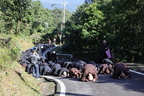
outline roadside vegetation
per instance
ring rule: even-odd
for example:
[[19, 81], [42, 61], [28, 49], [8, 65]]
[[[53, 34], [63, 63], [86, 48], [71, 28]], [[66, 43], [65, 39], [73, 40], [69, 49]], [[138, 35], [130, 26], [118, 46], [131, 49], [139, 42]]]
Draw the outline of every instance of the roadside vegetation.
[[[26, 73], [25, 70], [25, 68], [21, 66], [18, 62], [19, 58], [20, 55], [22, 50], [25, 51], [27, 49], [28, 49], [34, 45], [31, 42], [30, 44], [31, 39], [25, 39], [27, 40], [21, 39], [11, 35], [12, 38], [6, 45], [1, 43], [0, 52], [1, 50], [0, 59], [0, 78], [0, 95], [3, 96], [40, 96], [41, 92], [40, 86], [38, 86], [42, 83], [31, 76], [31, 75]], [[2, 36], [1, 34], [1, 38], [7, 38], [10, 36]]]
[[[46, 90], [42, 87], [46, 85], [42, 83], [38, 80], [37, 80], [30, 75], [25, 72], [25, 68], [22, 67], [18, 62], [20, 58], [21, 52], [26, 50], [34, 46], [33, 43], [48, 43], [47, 40], [49, 39], [58, 38], [60, 38], [56, 35], [59, 34], [60, 27], [62, 14], [62, 9], [55, 8], [52, 10], [47, 9], [42, 6], [39, 0], [35, 1], [29, 0], [1, 0], [0, 3], [0, 55], [0, 95], [3, 96], [40, 96], [40, 94], [43, 94], [42, 90]], [[71, 15], [71, 13], [66, 10], [67, 16], [66, 20], [68, 20]], [[49, 88], [48, 88], [46, 89], [49, 89], [47, 94], [50, 94], [51, 89], [50, 88], [51, 87], [55, 85], [48, 84]]]
[[64, 32], [65, 36], [66, 43], [64, 47], [66, 52], [72, 52], [70, 53], [77, 52], [91, 52], [100, 51], [100, 45], [102, 41], [102, 40], [106, 39], [112, 52], [113, 51], [114, 52], [116, 61], [131, 62], [143, 62], [144, 58], [144, 38], [143, 40], [144, 32], [144, 5], [144, 1], [140, 0], [131, 0], [133, 1], [125, 0], [84, 0], [86, 1], [86, 3], [80, 6], [72, 16], [70, 20], [66, 22], [66, 27]]
[[51, 10], [45, 8], [41, 5], [40, 0], [35, 1], [29, 0], [1, 0], [0, 3], [0, 64], [0, 95], [3, 96], [38, 96], [41, 92], [39, 86], [40, 82], [36, 80], [30, 75], [24, 72], [24, 68], [18, 64], [18, 61], [22, 51], [24, 51], [29, 48], [34, 46], [33, 43], [48, 43], [48, 39], [56, 38], [58, 44], [63, 43], [63, 45], [56, 51], [68, 53], [87, 52], [92, 52], [99, 51], [99, 47], [102, 40], [106, 39], [107, 40], [111, 50], [114, 52], [116, 61], [133, 62], [144, 62], [144, 31], [144, 0], [131, 0], [133, 1], [127, 0], [85, 0], [85, 3], [83, 5], [79, 6], [75, 13], [71, 13], [66, 9], [66, 20], [65, 27], [62, 27], [63, 23], [62, 22], [62, 9], [55, 8]]

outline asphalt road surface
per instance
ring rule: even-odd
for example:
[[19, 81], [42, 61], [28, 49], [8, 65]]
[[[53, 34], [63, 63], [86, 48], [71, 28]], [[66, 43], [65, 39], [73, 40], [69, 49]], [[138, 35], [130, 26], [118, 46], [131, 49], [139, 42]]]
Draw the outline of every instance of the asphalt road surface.
[[78, 79], [69, 78], [61, 77], [54, 77], [52, 76], [47, 78], [56, 79], [55, 81], [61, 85], [60, 90], [56, 91], [56, 95], [65, 96], [144, 96], [144, 75], [140, 75], [135, 73], [132, 73], [132, 77], [128, 79], [116, 79], [110, 78], [110, 75], [99, 75], [99, 79], [94, 82], [83, 82]]
[[[144, 96], [144, 76], [134, 73], [132, 73], [132, 77], [128, 79], [116, 79], [110, 78], [110, 75], [99, 75], [99, 79], [97, 81], [93, 82], [85, 82], [79, 81], [79, 79], [68, 78], [62, 77], [53, 77], [63, 82], [65, 86], [66, 92], [63, 92], [63, 95], [60, 96]], [[56, 92], [59, 93], [61, 92]]]

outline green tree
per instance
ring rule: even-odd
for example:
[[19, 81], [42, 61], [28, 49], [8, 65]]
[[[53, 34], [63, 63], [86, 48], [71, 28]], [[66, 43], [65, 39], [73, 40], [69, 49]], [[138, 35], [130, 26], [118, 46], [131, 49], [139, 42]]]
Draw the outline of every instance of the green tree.
[[[79, 52], [87, 51], [91, 52], [89, 51], [94, 51], [99, 48], [98, 47], [97, 45], [99, 41], [99, 34], [102, 32], [101, 29], [103, 25], [104, 24], [100, 22], [104, 19], [104, 17], [103, 12], [97, 9], [98, 5], [97, 3], [92, 3], [94, 4], [88, 4], [90, 5], [85, 4], [79, 7], [79, 8], [76, 12], [72, 17], [70, 22], [67, 22], [67, 28], [65, 30], [68, 35], [67, 41], [71, 41], [67, 43], [72, 46], [71, 47], [71, 48], [68, 47], [67, 49], [72, 49], [70, 50], [74, 52], [74, 50]], [[75, 50], [76, 49], [78, 50]]]
[[[50, 38], [52, 40], [54, 37], [57, 38], [57, 42], [59, 39], [59, 35], [63, 33], [62, 26], [61, 28], [62, 22], [62, 18], [63, 14], [62, 9], [60, 9], [56, 7], [54, 9], [50, 10], [50, 12], [52, 17], [53, 18], [49, 20], [52, 20], [51, 29], [51, 31], [50, 32], [45, 34], [42, 36], [42, 40], [40, 41], [44, 41], [47, 42], [47, 39]], [[67, 9], [66, 11], [66, 15], [65, 18], [66, 16], [65, 21], [68, 21], [71, 16], [71, 14]]]
[[142, 52], [141, 51], [144, 45], [144, 41], [143, 37], [144, 35], [143, 30], [144, 26], [142, 22], [144, 21], [144, 17], [142, 16], [144, 13], [144, 9], [143, 4], [144, 6], [144, 1], [136, 0], [131, 1], [127, 0], [112, 0], [112, 2], [108, 4], [105, 8], [107, 8], [107, 13], [105, 10], [106, 18], [106, 25], [105, 27], [107, 31], [106, 35], [108, 40], [110, 41], [111, 46], [115, 53], [117, 58], [120, 58], [117, 60], [129, 60], [129, 61], [133, 59], [133, 57], [139, 57]]
[[1, 0], [0, 3], [1, 8], [1, 12], [4, 14], [1, 16], [5, 22], [5, 33], [12, 34], [18, 34], [20, 30], [20, 26], [22, 19], [26, 14], [25, 14], [28, 9], [29, 9], [31, 2], [31, 0]]
[[[97, 46], [102, 39], [106, 39], [110, 45], [112, 47], [110, 47], [114, 52], [117, 60], [127, 60], [129, 61], [137, 57], [137, 58], [142, 57], [142, 52], [144, 45], [144, 38], [143, 40], [144, 32], [143, 33], [144, 25], [144, 16], [143, 18], [144, 10], [144, 1], [140, 0], [135, 0], [131, 1], [127, 0], [86, 0], [84, 5], [80, 6], [78, 10], [73, 14], [70, 20], [66, 23], [67, 27], [65, 29], [65, 33], [67, 38], [67, 42], [65, 46], [67, 45], [66, 50], [69, 51], [75, 52], [76, 51], [94, 51], [94, 49], [98, 49]], [[95, 44], [97, 45], [92, 45]]]

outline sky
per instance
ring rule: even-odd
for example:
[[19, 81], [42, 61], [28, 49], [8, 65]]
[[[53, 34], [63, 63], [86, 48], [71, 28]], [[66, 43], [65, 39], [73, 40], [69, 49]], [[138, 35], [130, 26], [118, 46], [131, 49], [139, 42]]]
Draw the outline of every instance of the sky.
[[[40, 0], [43, 6], [44, 7], [49, 9], [53, 9], [54, 7], [63, 8], [63, 6], [62, 2], [66, 1], [67, 2], [66, 7], [66, 9], [70, 11], [71, 12], [77, 11], [76, 10], [78, 6], [83, 4], [85, 1], [86, 0]], [[53, 4], [54, 4], [54, 6], [50, 6]], [[35, 1], [37, 0], [32, 0]]]

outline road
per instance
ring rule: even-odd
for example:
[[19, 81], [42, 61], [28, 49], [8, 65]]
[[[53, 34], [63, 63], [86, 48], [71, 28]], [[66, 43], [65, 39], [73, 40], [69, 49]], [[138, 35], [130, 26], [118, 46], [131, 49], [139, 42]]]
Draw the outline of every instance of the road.
[[99, 75], [99, 79], [94, 82], [83, 82], [78, 79], [69, 78], [61, 77], [53, 77], [55, 76], [47, 77], [51, 79], [56, 79], [54, 80], [62, 86], [60, 87], [56, 87], [59, 88], [56, 92], [56, 95], [62, 94], [59, 96], [144, 96], [144, 75], [140, 75], [136, 73], [131, 72], [132, 76], [131, 78], [127, 79], [116, 79], [110, 78], [110, 75]]
[[[79, 79], [68, 78], [62, 77], [52, 77], [63, 82], [65, 86], [66, 90], [65, 94], [64, 91], [62, 96], [144, 96], [144, 76], [136, 74], [137, 73], [132, 73], [132, 77], [128, 79], [116, 79], [110, 78], [110, 75], [99, 75], [99, 79], [97, 81], [93, 82], [85, 82], [79, 81]], [[58, 90], [57, 94], [61, 93]]]

